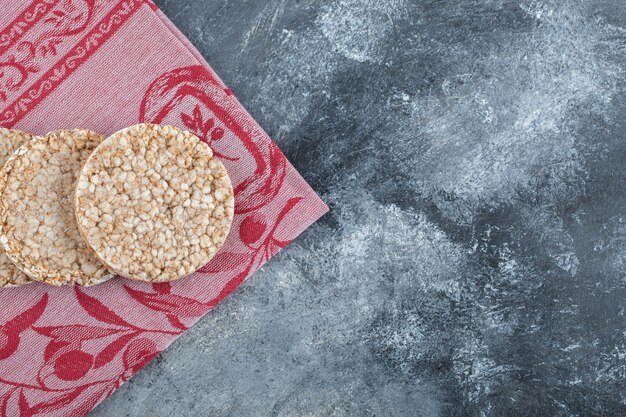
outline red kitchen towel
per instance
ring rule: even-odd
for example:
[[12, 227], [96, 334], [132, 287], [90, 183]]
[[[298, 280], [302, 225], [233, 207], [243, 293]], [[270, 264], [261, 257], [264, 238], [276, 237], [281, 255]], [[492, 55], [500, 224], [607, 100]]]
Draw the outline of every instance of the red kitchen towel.
[[0, 416], [83, 416], [140, 369], [244, 281], [251, 274], [327, 211], [327, 208], [189, 42], [150, 0], [0, 0], [3, 11], [0, 17], [0, 125], [22, 129], [39, 134], [58, 128], [86, 127], [107, 134], [139, 122], [171, 124], [187, 128], [207, 142], [226, 165], [232, 177], [236, 194], [235, 223], [225, 246], [213, 260], [193, 276], [172, 284], [153, 285], [117, 279], [93, 288], [54, 288], [39, 284], [0, 290]]

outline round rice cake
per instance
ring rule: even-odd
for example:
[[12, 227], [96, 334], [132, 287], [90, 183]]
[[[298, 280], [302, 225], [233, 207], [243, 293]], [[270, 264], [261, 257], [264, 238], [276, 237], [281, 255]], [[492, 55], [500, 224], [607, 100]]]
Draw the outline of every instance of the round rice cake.
[[86, 242], [108, 268], [123, 277], [150, 282], [169, 282], [191, 274], [209, 262], [223, 244], [229, 232], [234, 214], [234, 196], [230, 178], [223, 164], [213, 157], [213, 151], [195, 135], [172, 126], [141, 124], [121, 130], [105, 140], [89, 158], [82, 171], [77, 187], [75, 206], [79, 228]]
[[53, 285], [75, 284], [89, 286], [104, 282], [113, 276], [89, 249], [81, 237], [75, 219], [73, 201], [76, 179], [89, 155], [104, 139], [100, 134], [83, 129], [50, 132], [44, 136], [32, 139], [20, 148], [9, 160], [0, 173], [0, 240], [10, 260], [22, 271], [34, 280]]
[[[0, 128], [0, 166], [3, 166], [21, 145], [33, 138], [33, 135], [25, 132]], [[33, 282], [11, 262], [4, 251], [0, 246], [0, 288], [16, 287]]]

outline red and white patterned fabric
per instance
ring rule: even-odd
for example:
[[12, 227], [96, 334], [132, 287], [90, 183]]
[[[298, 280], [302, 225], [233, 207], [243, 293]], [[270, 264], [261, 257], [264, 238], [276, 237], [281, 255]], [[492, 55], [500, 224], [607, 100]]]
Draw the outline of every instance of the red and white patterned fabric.
[[139, 122], [171, 124], [190, 129], [210, 145], [226, 165], [232, 177], [236, 194], [235, 223], [223, 250], [195, 275], [175, 283], [154, 285], [118, 279], [93, 288], [55, 288], [36, 283], [19, 289], [0, 289], [0, 416], [83, 416], [140, 369], [244, 281], [251, 274], [327, 211], [327, 208], [189, 42], [150, 0], [0, 0], [3, 12], [0, 21], [0, 125], [40, 134], [56, 128], [86, 127], [107, 134]]

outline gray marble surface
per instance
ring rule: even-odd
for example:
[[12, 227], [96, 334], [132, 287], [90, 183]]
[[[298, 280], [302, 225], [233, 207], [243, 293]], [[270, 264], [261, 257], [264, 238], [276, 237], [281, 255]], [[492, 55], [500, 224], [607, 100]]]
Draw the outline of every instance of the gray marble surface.
[[332, 212], [315, 225], [90, 415], [93, 416], [626, 416], [626, 1], [616, 0], [156, 0], [166, 14], [181, 28], [303, 175], [332, 207]]

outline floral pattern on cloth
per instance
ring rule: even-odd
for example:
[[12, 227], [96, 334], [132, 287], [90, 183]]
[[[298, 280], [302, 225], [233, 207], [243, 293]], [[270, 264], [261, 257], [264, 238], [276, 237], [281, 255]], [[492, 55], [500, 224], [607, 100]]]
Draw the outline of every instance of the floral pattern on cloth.
[[139, 122], [172, 124], [192, 131], [211, 146], [230, 172], [236, 197], [235, 221], [225, 245], [212, 261], [190, 277], [171, 284], [148, 284], [119, 278], [93, 288], [52, 288], [39, 283], [0, 292], [0, 416], [83, 416], [148, 363], [260, 267], [329, 210], [198, 53], [150, 0], [19, 0], [20, 13], [0, 23], [0, 125], [41, 134], [51, 129], [81, 125], [105, 134]]

